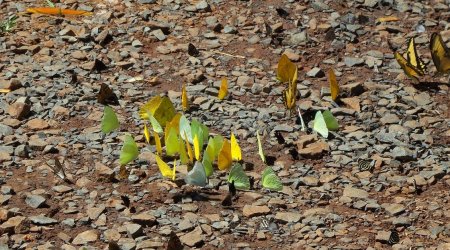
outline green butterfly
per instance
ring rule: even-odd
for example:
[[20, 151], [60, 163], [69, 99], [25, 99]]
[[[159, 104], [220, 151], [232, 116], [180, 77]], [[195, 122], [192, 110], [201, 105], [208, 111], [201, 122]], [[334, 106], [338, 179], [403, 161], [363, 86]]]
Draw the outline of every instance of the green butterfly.
[[269, 166], [263, 171], [262, 176], [262, 186], [272, 191], [281, 191], [283, 188], [283, 186], [280, 179], [279, 178], [270, 166]]
[[337, 121], [329, 110], [327, 110], [322, 113], [321, 111], [317, 111], [315, 117], [313, 125], [313, 130], [317, 132], [323, 136], [323, 137], [327, 138], [328, 136], [329, 131], [333, 131], [338, 130], [339, 126]]
[[163, 132], [163, 128], [162, 127], [155, 117], [150, 113], [152, 112], [147, 112], [148, 118], [153, 129], [156, 133], [161, 133]]
[[183, 115], [180, 117], [179, 126], [179, 134], [180, 134], [182, 139], [186, 141], [186, 140], [191, 144], [193, 144], [193, 138], [191, 129], [191, 125], [188, 119]]
[[234, 181], [234, 185], [237, 189], [246, 190], [250, 189], [250, 181], [248, 177], [245, 173], [241, 164], [237, 163], [235, 163], [232, 167], [229, 174], [228, 178], [228, 182], [230, 183]]
[[124, 143], [121, 150], [120, 157], [119, 161], [122, 166], [127, 164], [137, 158], [139, 154], [139, 150], [136, 143], [131, 135], [125, 135]]
[[208, 180], [206, 174], [205, 169], [202, 163], [197, 161], [191, 171], [189, 171], [185, 178], [185, 182], [188, 184], [194, 185], [202, 187], [206, 186], [208, 184]]
[[168, 135], [165, 135], [165, 139], [166, 153], [168, 156], [173, 156], [177, 153], [179, 152], [180, 145], [176, 129], [172, 127], [168, 133]]
[[118, 119], [114, 111], [111, 107], [107, 106], [104, 107], [104, 112], [101, 123], [101, 131], [105, 134], [107, 134], [118, 128], [120, 124], [119, 123]]

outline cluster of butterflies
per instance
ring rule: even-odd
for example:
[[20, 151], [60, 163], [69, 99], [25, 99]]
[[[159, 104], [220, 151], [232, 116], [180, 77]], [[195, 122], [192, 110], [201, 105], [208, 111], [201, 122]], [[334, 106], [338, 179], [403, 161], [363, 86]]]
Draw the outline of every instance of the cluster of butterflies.
[[[277, 73], [277, 79], [280, 83], [289, 84], [283, 92], [283, 100], [285, 107], [289, 110], [296, 108], [297, 92], [298, 94], [297, 87], [298, 69], [296, 65], [288, 58], [286, 54], [283, 54], [278, 62]], [[328, 139], [329, 131], [333, 131], [338, 130], [339, 126], [337, 121], [329, 110], [322, 111], [324, 112], [318, 111], [316, 112], [313, 125], [313, 130], [322, 135], [324, 137]], [[334, 102], [338, 100], [339, 88], [334, 70], [330, 68], [329, 73], [329, 81], [332, 101]], [[302, 131], [306, 131], [306, 127], [299, 108], [297, 108], [298, 113], [301, 123]]]
[[[425, 75], [426, 71], [427, 73], [426, 65], [420, 58], [417, 52], [416, 45], [413, 37], [409, 41], [408, 48], [406, 54], [406, 58], [404, 57], [397, 51], [394, 52], [394, 56], [397, 61], [407, 76], [413, 79], [416, 83], [420, 82], [419, 78]], [[436, 68], [438, 74], [446, 74], [450, 73], [450, 50], [445, 44], [443, 40], [441, 35], [437, 33], [432, 33], [429, 46], [433, 62]]]
[[[246, 190], [250, 189], [249, 179], [243, 170], [242, 165], [237, 162], [242, 162], [242, 151], [235, 136], [232, 132], [229, 140], [219, 135], [209, 137], [209, 129], [194, 118], [191, 122], [182, 113], [177, 113], [173, 104], [167, 96], [155, 96], [142, 106], [139, 111], [139, 117], [145, 121], [143, 134], [148, 144], [154, 144], [156, 149], [155, 159], [162, 176], [175, 181], [177, 158], [181, 164], [192, 166], [184, 179], [185, 183], [203, 187], [208, 184], [208, 177], [214, 173], [213, 165], [217, 158], [217, 169], [222, 170], [231, 169], [228, 180], [239, 189]], [[119, 160], [121, 167], [117, 178], [122, 179], [127, 178], [128, 174], [125, 166], [139, 156], [139, 149], [133, 137], [127, 133], [124, 138]], [[104, 134], [108, 134], [119, 127], [119, 121], [113, 109], [109, 106], [105, 105], [101, 125], [101, 129]], [[279, 192], [282, 188], [282, 183], [270, 167], [266, 167], [262, 175], [262, 187]], [[97, 100], [103, 104], [116, 104], [117, 98], [106, 84], [101, 87]], [[258, 133], [257, 137], [261, 159], [266, 162], [262, 147], [261, 140]], [[172, 167], [162, 159], [171, 157], [175, 160]], [[226, 92], [227, 81], [223, 78], [221, 89], [225, 84], [224, 88]], [[219, 99], [227, 96], [219, 91]], [[182, 92], [182, 106], [186, 95]], [[163, 144], [166, 152], [163, 157]], [[203, 150], [205, 143], [207, 147]]]

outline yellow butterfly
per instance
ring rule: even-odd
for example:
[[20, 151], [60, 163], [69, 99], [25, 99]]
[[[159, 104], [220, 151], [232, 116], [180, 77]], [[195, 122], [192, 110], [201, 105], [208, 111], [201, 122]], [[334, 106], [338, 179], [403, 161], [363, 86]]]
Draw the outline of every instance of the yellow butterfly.
[[236, 138], [232, 132], [231, 135], [231, 140], [230, 138], [231, 144], [231, 156], [232, 160], [238, 161], [242, 160], [242, 156], [241, 149], [236, 139]]
[[339, 87], [336, 78], [336, 76], [333, 69], [331, 67], [328, 73], [329, 73], [329, 81], [330, 85], [331, 97], [333, 101], [336, 101], [337, 98], [339, 93]]
[[148, 128], [146, 124], [144, 124], [144, 135], [147, 142], [148, 143], [150, 143], [150, 134]]
[[228, 93], [228, 82], [226, 78], [224, 78], [221, 80], [221, 84], [218, 94], [218, 98], [219, 100], [223, 100], [226, 96]]
[[181, 104], [182, 102], [182, 107], [183, 111], [188, 111], [189, 109], [189, 105], [187, 93], [186, 89], [186, 85], [184, 84], [183, 84], [182, 91], [182, 100]]
[[278, 63], [277, 70], [277, 80], [283, 83], [287, 83], [292, 81], [291, 80], [293, 79], [294, 75], [296, 75], [297, 67], [295, 64], [290, 61], [286, 54], [283, 54], [280, 59]]
[[173, 169], [169, 167], [169, 165], [161, 159], [158, 155], [154, 155], [158, 166], [160, 171], [163, 176], [169, 178], [173, 180], [175, 180], [176, 174], [176, 161], [174, 161], [174, 165]]
[[194, 152], [195, 158], [198, 161], [200, 161], [201, 156], [200, 153], [200, 148], [199, 139], [197, 135], [198, 134], [196, 134], [193, 139]]
[[405, 74], [411, 78], [417, 83], [419, 83], [419, 77], [423, 76], [424, 72], [425, 66], [418, 56], [415, 46], [414, 38], [411, 38], [410, 42], [409, 43], [407, 54], [407, 58], [405, 59], [397, 50], [394, 54], [394, 56], [397, 61], [405, 73]]
[[218, 158], [218, 167], [220, 170], [224, 170], [228, 169], [231, 165], [232, 163], [231, 150], [231, 146], [230, 142], [226, 139], [224, 139], [223, 142], [222, 147], [219, 153]]
[[162, 155], [162, 150], [161, 141], [159, 136], [157, 132], [154, 131], [153, 134], [155, 139], [155, 143], [156, 149], [158, 155]]
[[174, 116], [175, 116], [176, 112], [172, 102], [167, 96], [155, 96], [142, 106], [141, 107], [139, 113], [141, 119], [148, 119], [150, 118], [148, 114], [149, 113], [154, 117], [159, 124], [163, 127], [165, 126], [167, 122], [171, 121]]
[[297, 78], [297, 70], [295, 70], [294, 74], [292, 79], [289, 80], [289, 84], [287, 88], [283, 91], [283, 99], [285, 107], [289, 110], [290, 110], [294, 109], [296, 104], [297, 90], [297, 82], [296, 84]]
[[436, 68], [438, 73], [445, 74], [449, 73], [450, 71], [450, 50], [445, 44], [443, 40], [441, 35], [437, 33], [433, 33], [431, 37], [430, 44], [430, 49], [432, 57], [433, 62]]

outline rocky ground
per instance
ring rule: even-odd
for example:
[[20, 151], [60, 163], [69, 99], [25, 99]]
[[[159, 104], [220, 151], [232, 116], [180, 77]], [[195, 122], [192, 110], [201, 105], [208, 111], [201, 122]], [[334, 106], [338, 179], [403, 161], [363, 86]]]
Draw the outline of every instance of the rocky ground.
[[[104, 0], [85, 1], [69, 0], [58, 6], [93, 11], [93, 16], [69, 17], [22, 14], [25, 9], [46, 2], [0, 0], [0, 19], [5, 20], [12, 15], [19, 16], [14, 30], [0, 35], [0, 88], [12, 91], [0, 94], [0, 249], [150, 249], [167, 247], [170, 234], [176, 233], [185, 248], [346, 249], [450, 249], [449, 153], [450, 120], [448, 76], [434, 76], [435, 70], [428, 47], [431, 33], [440, 31], [445, 41], [450, 40], [449, 1], [354, 0], [350, 1], [267, 0], [231, 1], [138, 0], [134, 1]], [[155, 151], [154, 146], [146, 147], [137, 110], [151, 97], [161, 93], [167, 94], [180, 110], [181, 83], [186, 83], [192, 109], [186, 114], [203, 122], [215, 133], [227, 136], [233, 131], [241, 143], [247, 174], [256, 178], [255, 190], [240, 192], [231, 207], [222, 207], [221, 201], [227, 193], [226, 173], [217, 171], [209, 181], [209, 188], [204, 189], [180, 187], [162, 178], [149, 151]], [[299, 66], [299, 106], [306, 122], [310, 124], [316, 110], [331, 109], [341, 128], [326, 139], [309, 130], [303, 133], [296, 112], [288, 113], [283, 105], [281, 93], [285, 86], [275, 81], [277, 62], [283, 52]], [[428, 65], [428, 74], [417, 85], [404, 75], [388, 45], [388, 41], [401, 51], [405, 51], [409, 37], [416, 37], [418, 52]], [[100, 128], [103, 106], [95, 100], [101, 83], [107, 83], [119, 97], [120, 106], [115, 107], [121, 123], [121, 129], [103, 138]], [[119, 169], [118, 159], [123, 136], [131, 132], [141, 147], [140, 158], [127, 166], [131, 171], [128, 180], [118, 181], [113, 178]], [[269, 192], [260, 188], [260, 175], [265, 166], [258, 157], [255, 133], [258, 129], [263, 132], [263, 146], [269, 162], [284, 184], [282, 192]], [[338, 77], [343, 103], [338, 107], [331, 105], [326, 72], [333, 67]], [[73, 183], [65, 183], [50, 170], [57, 156]], [[220, 103], [216, 97], [221, 77], [229, 79], [229, 97]], [[372, 171], [359, 171], [359, 159], [373, 159], [376, 165]], [[398, 21], [380, 22], [376, 19], [386, 16], [398, 17]], [[198, 54], [187, 51], [190, 42], [199, 50]], [[180, 167], [180, 180], [184, 170]]]

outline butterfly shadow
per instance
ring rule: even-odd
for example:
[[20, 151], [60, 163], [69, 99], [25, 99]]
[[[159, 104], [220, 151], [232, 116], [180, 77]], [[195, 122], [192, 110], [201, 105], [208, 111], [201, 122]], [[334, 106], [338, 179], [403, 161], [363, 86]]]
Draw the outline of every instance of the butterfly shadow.
[[441, 88], [438, 86], [444, 85], [449, 85], [448, 83], [442, 82], [421, 82], [417, 84], [413, 84], [413, 87], [418, 90], [423, 91], [433, 92], [434, 93], [439, 91], [440, 89]]
[[202, 190], [203, 191], [197, 190], [188, 190], [174, 194], [172, 198], [176, 204], [182, 202], [183, 198], [187, 198], [189, 197], [194, 201], [220, 201], [220, 199], [210, 197], [213, 195], [219, 195], [220, 193], [212, 191], [208, 191]]

